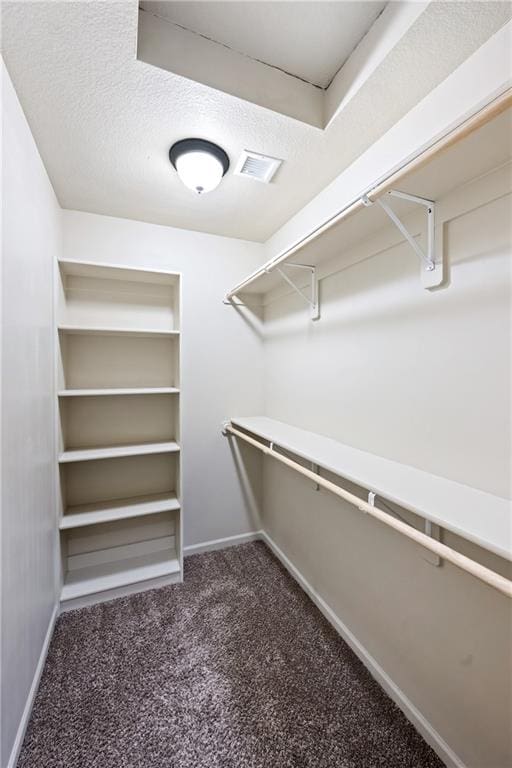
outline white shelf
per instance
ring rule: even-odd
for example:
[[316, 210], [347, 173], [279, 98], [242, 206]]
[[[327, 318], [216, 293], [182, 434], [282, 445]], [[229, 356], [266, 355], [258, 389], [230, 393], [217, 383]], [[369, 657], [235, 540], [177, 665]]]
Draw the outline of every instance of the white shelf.
[[60, 529], [65, 530], [88, 525], [93, 525], [117, 520], [126, 519], [179, 510], [180, 504], [174, 493], [168, 493], [122, 499], [118, 499], [109, 501], [70, 507], [60, 521]]
[[84, 596], [97, 593], [180, 572], [180, 563], [174, 549], [168, 549], [158, 552], [141, 555], [127, 559], [99, 565], [90, 566], [70, 571], [66, 575], [61, 595], [62, 602]]
[[96, 335], [121, 336], [144, 337], [156, 337], [171, 338], [179, 336], [179, 330], [149, 329], [122, 327], [98, 327], [90, 326], [58, 325], [59, 332], [70, 335]]
[[127, 281], [133, 281], [139, 283], [149, 283], [175, 285], [179, 279], [179, 273], [171, 272], [164, 270], [150, 270], [125, 264], [117, 264], [99, 263], [87, 261], [73, 260], [62, 259], [58, 261], [59, 267], [62, 274], [67, 276], [96, 278], [103, 279]]
[[112, 396], [135, 395], [170, 394], [176, 394], [180, 392], [179, 388], [171, 387], [163, 387], [145, 388], [141, 387], [139, 388], [108, 388], [74, 389], [62, 390], [58, 392], [58, 397]]
[[123, 445], [97, 448], [93, 448], [70, 450], [65, 451], [59, 455], [59, 464], [65, 463], [87, 461], [100, 459], [115, 458], [130, 456], [179, 452], [180, 448], [178, 444], [172, 440], [168, 442], [145, 443], [130, 445]]
[[512, 517], [510, 500], [420, 470], [348, 446], [326, 437], [265, 417], [243, 417], [231, 419], [232, 424], [245, 430], [333, 473], [349, 480], [494, 553], [512, 561]]
[[[396, 183], [395, 188], [407, 193], [435, 201], [441, 200], [455, 189], [510, 162], [511, 156], [510, 134], [511, 130], [512, 111], [508, 108], [505, 112], [437, 154], [424, 165], [406, 174]], [[339, 253], [341, 242], [345, 251], [373, 235], [389, 224], [389, 220], [379, 205], [361, 206], [360, 210], [338, 220], [319, 235], [305, 235], [303, 244], [294, 244], [292, 253], [279, 264], [285, 267], [288, 260], [318, 267], [327, 260]], [[284, 255], [286, 251], [278, 253], [227, 293], [254, 295], [268, 298], [276, 288], [286, 284], [274, 267], [274, 261]], [[364, 190], [359, 187], [355, 190], [351, 189], [351, 185], [347, 185], [344, 198], [340, 202], [340, 211], [358, 204], [364, 191], [371, 192], [371, 188]], [[402, 200], [393, 200], [393, 209], [402, 218], [416, 208], [413, 203]], [[307, 287], [308, 278], [295, 273], [289, 273], [301, 288]], [[345, 172], [352, 180], [352, 171], [349, 167]]]

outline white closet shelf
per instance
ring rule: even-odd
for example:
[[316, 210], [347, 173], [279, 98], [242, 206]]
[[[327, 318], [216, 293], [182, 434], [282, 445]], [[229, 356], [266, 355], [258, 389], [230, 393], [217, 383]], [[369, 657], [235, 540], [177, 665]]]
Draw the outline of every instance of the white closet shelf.
[[59, 397], [109, 396], [138, 395], [167, 394], [176, 394], [180, 392], [179, 388], [171, 387], [160, 387], [148, 388], [140, 387], [138, 388], [119, 388], [73, 389], [61, 390], [57, 393]]
[[163, 493], [108, 501], [69, 507], [60, 522], [60, 529], [65, 530], [119, 520], [145, 516], [165, 512], [176, 511], [180, 509], [180, 503], [174, 493]]
[[152, 329], [148, 329], [125, 327], [102, 327], [69, 325], [61, 325], [58, 326], [59, 333], [70, 335], [88, 335], [121, 336], [144, 337], [156, 337], [171, 338], [179, 336], [179, 330]]
[[150, 283], [161, 284], [175, 285], [179, 279], [179, 273], [162, 270], [154, 270], [146, 269], [125, 264], [99, 263], [82, 260], [72, 260], [62, 259], [58, 261], [60, 272], [65, 276], [84, 277], [89, 277], [103, 279], [109, 279]]
[[105, 447], [67, 450], [63, 452], [59, 455], [59, 464], [65, 463], [102, 459], [142, 455], [180, 452], [180, 447], [176, 442], [172, 441], [167, 442], [145, 443]]
[[[344, 172], [349, 180], [340, 199], [338, 211], [290, 246], [277, 254], [226, 293], [224, 301], [228, 304], [238, 296], [241, 300], [252, 295], [262, 297], [265, 305], [275, 294], [275, 289], [292, 281], [295, 285], [286, 289], [300, 292], [308, 286], [310, 275], [306, 268], [318, 268], [329, 259], [339, 253], [341, 242], [345, 251], [381, 230], [390, 221], [378, 201], [385, 201], [391, 193], [398, 193], [403, 199], [393, 200], [393, 210], [402, 218], [418, 208], [406, 195], [412, 195], [434, 202], [441, 199], [455, 189], [510, 162], [511, 100], [508, 91], [444, 137], [439, 139], [399, 169], [390, 168], [388, 174], [376, 180], [364, 190], [360, 186], [366, 182], [360, 178], [354, 191], [354, 172], [352, 165]], [[442, 262], [441, 255], [436, 254], [434, 262]], [[283, 275], [282, 267], [292, 267]], [[361, 162], [361, 158], [353, 164], [357, 167]], [[301, 266], [302, 271], [297, 272], [296, 266]]]
[[180, 562], [174, 549], [166, 549], [160, 551], [99, 565], [89, 566], [67, 572], [61, 594], [61, 601], [65, 601], [168, 575], [180, 573]]
[[233, 425], [244, 430], [336, 475], [351, 481], [380, 496], [508, 560], [512, 560], [512, 521], [510, 500], [426, 472], [411, 466], [402, 464], [359, 450], [318, 434], [297, 428], [267, 417], [241, 417], [230, 419]]

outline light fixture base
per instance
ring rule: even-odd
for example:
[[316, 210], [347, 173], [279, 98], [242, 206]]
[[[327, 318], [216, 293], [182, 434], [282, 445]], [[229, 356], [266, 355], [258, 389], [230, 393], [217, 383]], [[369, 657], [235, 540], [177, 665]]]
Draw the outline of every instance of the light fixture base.
[[177, 170], [176, 162], [181, 155], [193, 152], [205, 152], [214, 156], [221, 164], [223, 168], [223, 177], [229, 169], [230, 163], [229, 158], [226, 152], [219, 146], [214, 143], [204, 139], [194, 138], [188, 138], [177, 141], [170, 147], [169, 154], [169, 158], [172, 165]]

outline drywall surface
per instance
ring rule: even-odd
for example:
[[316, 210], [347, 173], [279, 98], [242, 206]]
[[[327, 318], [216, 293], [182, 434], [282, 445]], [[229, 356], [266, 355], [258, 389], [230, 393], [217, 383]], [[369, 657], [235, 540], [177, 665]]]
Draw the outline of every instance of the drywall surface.
[[[510, 494], [510, 333], [511, 169], [502, 169], [440, 200], [439, 213], [444, 222], [444, 241], [449, 267], [448, 285], [431, 293], [422, 289], [415, 255], [390, 226], [331, 263], [320, 283], [321, 319], [313, 324], [301, 300], [293, 293], [268, 305], [265, 311], [266, 415], [330, 437], [353, 446], [504, 497]], [[437, 568], [425, 560], [423, 550], [273, 461], [265, 458], [263, 527], [296, 567], [461, 760], [471, 768], [504, 768], [512, 764], [511, 729], [511, 605], [509, 599], [446, 563]], [[510, 577], [505, 561], [445, 533], [444, 541]]]
[[[64, 210], [64, 258], [178, 271], [182, 274], [181, 360], [180, 365], [181, 431], [185, 546], [258, 530], [261, 459], [246, 451], [246, 478], [239, 475], [238, 462], [234, 462], [229, 442], [221, 433], [221, 424], [234, 413], [261, 412], [263, 407], [262, 342], [258, 322], [243, 314], [245, 310], [221, 303], [225, 288], [262, 262], [262, 245], [145, 223]], [[202, 201], [191, 196], [191, 205]]]
[[3, 159], [2, 182], [2, 387], [1, 410], [2, 426], [1, 595], [1, 696], [1, 767], [6, 766], [16, 741], [24, 734], [17, 734], [56, 604], [56, 545], [54, 456], [53, 271], [54, 263], [60, 248], [60, 209], [7, 72], [2, 63]]

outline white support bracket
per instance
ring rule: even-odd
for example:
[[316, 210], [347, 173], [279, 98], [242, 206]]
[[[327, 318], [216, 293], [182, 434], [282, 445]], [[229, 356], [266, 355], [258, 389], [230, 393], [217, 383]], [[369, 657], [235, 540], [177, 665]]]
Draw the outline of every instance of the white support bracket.
[[[437, 541], [441, 541], [441, 530], [439, 526], [434, 524], [429, 520], [424, 519], [424, 531], [426, 535]], [[422, 552], [422, 556], [425, 561], [434, 566], [438, 567], [443, 563], [440, 557], [434, 553], [424, 549]], [[375, 507], [376, 497], [376, 493], [369, 490], [367, 497], [368, 504]], [[381, 499], [381, 505], [404, 522], [408, 522], [385, 503]], [[362, 512], [366, 513], [365, 509], [359, 508]]]
[[[429, 520], [425, 519], [424, 524], [424, 531], [427, 536], [431, 537], [435, 540], [440, 542], [440, 528]], [[441, 565], [442, 561], [440, 557], [434, 553], [424, 549], [423, 552], [423, 559], [430, 564], [438, 568]]]
[[[315, 463], [311, 462], [311, 471], [315, 473], [315, 474], [319, 474], [320, 472], [319, 465]], [[314, 490], [316, 491], [320, 491], [320, 487], [318, 483], [317, 482], [314, 486]]]
[[[426, 251], [422, 248], [384, 198], [379, 198], [374, 202], [379, 205], [405, 238], [419, 258], [421, 263], [421, 279], [424, 288], [432, 288], [441, 284], [443, 280], [443, 267], [442, 240], [436, 237], [436, 207], [434, 201], [396, 190], [391, 190], [385, 193], [391, 197], [400, 198], [417, 204], [426, 208], [427, 218], [427, 244]], [[362, 201], [365, 206], [370, 206], [375, 203], [363, 194]]]
[[[371, 491], [369, 491], [367, 495], [367, 503], [371, 506], [375, 506], [376, 493]], [[360, 507], [359, 510], [366, 514], [366, 510], [365, 509]]]
[[[310, 307], [311, 315], [311, 320], [318, 320], [320, 317], [318, 282], [316, 271], [316, 267], [309, 265], [305, 265], [287, 262], [283, 266], [310, 271], [310, 295], [309, 297], [303, 292], [283, 270], [279, 265], [274, 268], [280, 275], [301, 298], [305, 300]], [[270, 272], [269, 268], [267, 271]]]
[[233, 298], [231, 299], [224, 298], [222, 303], [225, 305], [229, 305], [235, 307], [247, 307], [251, 308], [251, 305], [248, 304], [244, 302], [239, 301], [235, 301]]

